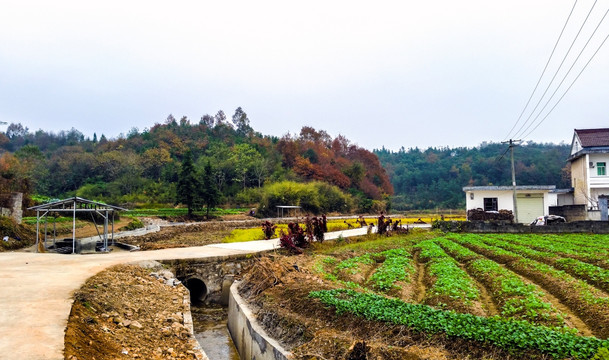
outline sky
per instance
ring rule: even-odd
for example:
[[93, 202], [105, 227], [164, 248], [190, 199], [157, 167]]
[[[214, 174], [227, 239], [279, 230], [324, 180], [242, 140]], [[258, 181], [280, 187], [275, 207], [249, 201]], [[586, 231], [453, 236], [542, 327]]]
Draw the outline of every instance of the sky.
[[[579, 0], [528, 110], [516, 124], [540, 76], [575, 1], [569, 0], [534, 0], [490, 1], [486, 0], [386, 1], [180, 1], [51, 1], [4, 0], [0, 12], [0, 121], [23, 124], [33, 131], [40, 129], [55, 132], [75, 128], [91, 138], [94, 133], [113, 138], [137, 128], [141, 131], [163, 121], [171, 114], [178, 119], [184, 115], [196, 124], [202, 116], [222, 110], [230, 117], [238, 106], [244, 108], [254, 129], [266, 135], [298, 134], [302, 126], [311, 126], [335, 136], [342, 134], [357, 145], [370, 149], [476, 146], [485, 141], [499, 142], [511, 137], [538, 142], [570, 142], [575, 128], [609, 127], [609, 43], [602, 47], [555, 109], [533, 132], [529, 133], [555, 103], [609, 33], [609, 19], [602, 23], [561, 87], [533, 126], [521, 134], [509, 133], [533, 121], [537, 115], [528, 116], [554, 74], [595, 1]], [[608, 9], [609, 0], [598, 0], [554, 83], [558, 84]], [[548, 89], [545, 100], [554, 92], [555, 86]]]

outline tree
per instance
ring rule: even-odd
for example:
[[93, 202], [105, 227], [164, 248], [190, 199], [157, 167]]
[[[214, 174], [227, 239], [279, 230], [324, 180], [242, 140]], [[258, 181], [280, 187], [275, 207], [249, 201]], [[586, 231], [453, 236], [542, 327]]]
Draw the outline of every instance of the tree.
[[206, 216], [209, 217], [209, 213], [210, 209], [216, 206], [219, 202], [221, 195], [219, 191], [214, 177], [214, 173], [211, 165], [209, 161], [205, 165], [203, 171], [201, 179], [202, 186], [202, 190], [201, 199], [203, 203], [206, 207]]
[[252, 165], [252, 170], [258, 182], [258, 188], [260, 188], [262, 184], [262, 183], [267, 176], [268, 175], [270, 163], [268, 159], [263, 157], [260, 157], [254, 161]]
[[243, 189], [245, 189], [249, 173], [253, 166], [256, 161], [261, 158], [260, 152], [259, 154], [254, 147], [249, 144], [245, 143], [236, 145], [232, 149], [232, 155], [230, 160], [234, 167], [236, 175], [235, 180], [241, 181], [243, 185]]
[[202, 115], [200, 122], [200, 124], [207, 126], [208, 128], [212, 128], [214, 126], [215, 118], [212, 116], [208, 114], [207, 114], [203, 116]]
[[191, 152], [187, 151], [184, 157], [179, 175], [177, 187], [177, 202], [181, 203], [187, 206], [188, 210], [188, 217], [192, 216], [193, 209], [200, 207], [201, 201], [201, 184], [197, 177], [193, 161]]
[[232, 117], [232, 121], [236, 129], [238, 134], [244, 136], [250, 134], [253, 130], [250, 125], [250, 121], [245, 113], [241, 107], [238, 107], [235, 111], [234, 115]]
[[217, 125], [224, 123], [225, 119], [226, 121], [226, 116], [224, 112], [225, 111], [219, 110], [215, 116], [214, 116], [216, 124], [219, 124]]

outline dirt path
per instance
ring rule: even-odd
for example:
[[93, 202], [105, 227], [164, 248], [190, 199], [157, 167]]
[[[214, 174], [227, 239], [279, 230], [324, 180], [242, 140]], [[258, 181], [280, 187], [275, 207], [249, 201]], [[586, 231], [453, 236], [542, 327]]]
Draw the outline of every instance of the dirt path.
[[415, 297], [416, 303], [421, 303], [425, 297], [426, 291], [427, 290], [424, 279], [425, 277], [425, 264], [420, 262], [419, 261], [419, 254], [417, 253], [414, 257], [414, 262], [415, 260], [417, 270], [416, 275]]

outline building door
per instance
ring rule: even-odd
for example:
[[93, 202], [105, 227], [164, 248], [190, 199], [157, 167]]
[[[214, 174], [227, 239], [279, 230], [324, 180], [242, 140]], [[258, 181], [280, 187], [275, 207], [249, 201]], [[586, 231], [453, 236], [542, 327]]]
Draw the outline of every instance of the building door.
[[517, 194], [518, 221], [521, 223], [528, 224], [540, 216], [544, 216], [544, 209], [543, 194]]

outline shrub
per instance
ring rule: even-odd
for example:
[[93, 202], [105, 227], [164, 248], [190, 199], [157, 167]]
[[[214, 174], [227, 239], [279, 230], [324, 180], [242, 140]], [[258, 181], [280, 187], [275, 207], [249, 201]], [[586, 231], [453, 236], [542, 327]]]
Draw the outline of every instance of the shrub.
[[286, 249], [293, 254], [301, 254], [303, 249], [309, 245], [309, 243], [305, 235], [303, 230], [298, 223], [288, 223], [288, 233], [281, 231], [280, 242], [280, 246]]
[[262, 223], [262, 230], [264, 234], [266, 240], [268, 240], [272, 238], [275, 234], [275, 229], [276, 231], [277, 226], [273, 224], [269, 221], [266, 221]]
[[142, 221], [137, 218], [133, 218], [133, 220], [129, 222], [126, 226], [121, 227], [120, 230], [125, 231], [135, 230], [141, 228], [142, 228], [145, 226], [142, 222]]
[[276, 214], [276, 206], [281, 205], [286, 205], [301, 206], [304, 211], [313, 214], [318, 214], [324, 212], [349, 212], [352, 207], [353, 201], [350, 195], [344, 194], [338, 187], [321, 182], [299, 183], [288, 181], [284, 181], [265, 185], [260, 191], [260, 202], [257, 213], [261, 216], [272, 216]]

